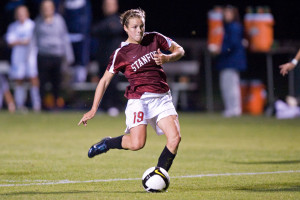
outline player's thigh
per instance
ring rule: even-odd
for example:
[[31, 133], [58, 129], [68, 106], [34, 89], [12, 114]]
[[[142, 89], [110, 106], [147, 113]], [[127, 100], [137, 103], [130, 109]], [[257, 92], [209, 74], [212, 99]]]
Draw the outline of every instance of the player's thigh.
[[157, 124], [159, 128], [163, 131], [168, 139], [181, 137], [180, 132], [180, 126], [179, 121], [177, 115], [172, 115], [165, 117], [159, 120]]
[[146, 121], [145, 111], [144, 107], [139, 99], [129, 99], [127, 105], [125, 112], [126, 118], [126, 127], [127, 125], [125, 132], [127, 133], [131, 133], [131, 129], [138, 126], [143, 125], [147, 125], [147, 119]]
[[126, 119], [126, 127], [127, 125], [125, 132], [130, 134], [126, 137], [124, 137], [130, 141], [127, 142], [130, 142], [131, 146], [135, 146], [137, 149], [143, 147], [146, 141], [146, 136], [147, 132], [146, 131], [147, 125], [147, 121], [145, 118], [145, 111], [143, 106], [140, 100], [138, 99], [130, 99], [127, 104], [126, 111], [125, 109]]
[[132, 143], [138, 146], [144, 146], [146, 141], [147, 135], [147, 126], [146, 124], [142, 124], [137, 126], [136, 126], [130, 129], [130, 138]]

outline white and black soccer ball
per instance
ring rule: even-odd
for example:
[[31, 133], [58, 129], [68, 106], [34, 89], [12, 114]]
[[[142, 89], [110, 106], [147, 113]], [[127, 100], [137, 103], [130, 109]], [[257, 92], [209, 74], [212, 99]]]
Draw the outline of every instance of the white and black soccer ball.
[[151, 167], [145, 171], [142, 177], [142, 182], [144, 189], [148, 192], [162, 192], [166, 191], [169, 186], [170, 182], [170, 178], [168, 172], [164, 169], [160, 167]]

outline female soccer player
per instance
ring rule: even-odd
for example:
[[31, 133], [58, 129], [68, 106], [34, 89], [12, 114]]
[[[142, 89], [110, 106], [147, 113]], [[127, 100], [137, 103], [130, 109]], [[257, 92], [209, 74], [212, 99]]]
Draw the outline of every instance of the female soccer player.
[[[161, 65], [167, 62], [171, 62], [176, 61], [184, 55], [184, 49], [174, 41], [156, 32], [145, 32], [145, 12], [141, 9], [132, 9], [123, 13], [120, 18], [121, 23], [129, 38], [112, 54], [106, 71], [96, 88], [93, 105], [90, 111], [84, 114], [78, 125], [82, 124], [86, 126], [88, 120], [94, 117], [104, 93], [115, 73], [122, 72], [128, 80], [130, 84], [126, 89], [125, 96], [129, 99], [125, 110], [127, 127], [125, 133], [130, 133], [113, 138], [109, 137], [104, 138], [89, 149], [88, 156], [91, 158], [96, 155], [104, 153], [111, 149], [128, 149], [134, 151], [138, 150], [144, 147], [146, 141], [147, 129], [147, 124], [150, 124], [155, 130], [158, 135], [165, 134], [167, 139], [167, 143], [159, 158], [157, 166], [163, 168], [168, 171], [171, 166], [176, 154], [181, 139], [179, 123], [176, 110], [172, 102], [172, 98], [170, 92], [169, 87], [166, 81], [166, 76]], [[163, 54], [160, 49], [171, 52], [171, 54]]]

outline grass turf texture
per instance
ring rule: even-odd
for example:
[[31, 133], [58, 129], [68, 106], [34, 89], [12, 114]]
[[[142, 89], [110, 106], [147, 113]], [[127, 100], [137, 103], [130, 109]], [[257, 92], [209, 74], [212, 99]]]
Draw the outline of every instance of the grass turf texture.
[[[39, 185], [0, 187], [0, 199], [131, 199], [258, 199], [300, 199], [300, 173], [263, 174], [253, 175], [204, 177], [200, 178], [171, 178], [188, 175], [234, 173], [264, 172], [300, 170], [300, 138], [299, 119], [279, 121], [273, 118], [245, 116], [241, 118], [225, 119], [218, 115], [196, 114], [180, 114], [182, 141], [178, 154], [170, 171], [171, 181], [168, 192], [156, 194], [146, 193], [142, 187], [141, 180], [128, 180], [108, 182], [58, 184], [50, 185]], [[150, 126], [148, 130], [148, 136], [145, 148], [136, 152], [120, 150], [111, 150], [106, 154], [90, 159], [86, 156], [90, 146], [105, 136], [117, 136], [123, 133], [125, 126], [125, 116], [122, 115], [116, 118], [112, 118], [105, 115], [98, 115], [88, 123], [87, 127], [78, 127], [77, 124], [83, 113], [65, 113], [13, 115], [1, 111], [0, 116], [0, 185], [13, 184], [39, 183], [46, 180], [51, 181], [67, 180], [74, 181], [88, 181], [86, 180], [140, 178], [145, 170], [156, 165], [159, 156], [165, 144], [165, 137], [156, 135]], [[37, 183], [33, 180], [42, 180]]]

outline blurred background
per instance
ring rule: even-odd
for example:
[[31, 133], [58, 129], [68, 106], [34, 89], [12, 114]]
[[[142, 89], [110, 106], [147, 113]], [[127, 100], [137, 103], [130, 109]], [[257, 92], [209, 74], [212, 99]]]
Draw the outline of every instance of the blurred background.
[[[276, 108], [275, 103], [280, 99], [289, 106], [296, 107], [300, 96], [300, 71], [297, 67], [287, 76], [283, 77], [279, 72], [279, 65], [291, 61], [299, 50], [300, 44], [300, 31], [299, 24], [300, 2], [295, 0], [287, 1], [260, 1], [256, 0], [248, 1], [219, 1], [213, 0], [206, 2], [191, 0], [184, 1], [180, 0], [152, 1], [130, 0], [117, 1], [83, 0], [54, 0], [55, 12], [61, 15], [65, 21], [73, 49], [74, 61], [67, 64], [62, 63], [59, 96], [50, 91], [54, 82], [45, 83], [44, 93], [41, 99], [41, 110], [58, 110], [89, 109], [92, 104], [95, 87], [105, 68], [108, 57], [116, 47], [115, 43], [126, 39], [126, 33], [117, 25], [113, 25], [116, 21], [112, 16], [132, 8], [143, 8], [146, 12], [146, 31], [157, 31], [169, 37], [184, 47], [186, 54], [179, 62], [165, 64], [164, 69], [168, 76], [168, 81], [172, 91], [174, 104], [179, 111], [223, 112], [224, 116], [239, 116], [241, 113], [226, 115], [226, 98], [223, 90], [233, 90], [221, 88], [222, 71], [217, 67], [222, 61], [222, 47], [230, 31], [226, 34], [226, 20], [224, 20], [224, 9], [229, 8], [237, 11], [238, 17], [237, 22], [242, 26], [241, 47], [245, 52], [245, 69], [237, 70], [239, 79], [240, 97], [240, 108], [242, 113], [258, 115], [265, 114], [269, 116], [276, 114]], [[40, 14], [40, 0], [13, 0], [9, 1], [1, 1], [0, 26], [0, 71], [8, 80], [10, 91], [13, 97], [16, 84], [15, 80], [11, 79], [9, 73], [11, 65], [11, 59], [12, 49], [8, 44], [6, 37], [9, 25], [15, 20], [15, 9], [21, 5], [26, 5], [30, 13], [30, 19], [35, 20]], [[113, 116], [123, 111], [126, 105], [126, 100], [123, 95], [127, 83], [124, 77], [121, 75], [115, 78], [103, 103], [102, 111], [108, 112]], [[25, 83], [25, 90], [27, 87], [28, 96], [21, 108], [16, 105], [16, 110], [29, 110], [34, 107], [29, 95], [29, 84]], [[4, 94], [3, 109], [9, 109], [9, 101]]]

